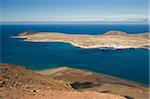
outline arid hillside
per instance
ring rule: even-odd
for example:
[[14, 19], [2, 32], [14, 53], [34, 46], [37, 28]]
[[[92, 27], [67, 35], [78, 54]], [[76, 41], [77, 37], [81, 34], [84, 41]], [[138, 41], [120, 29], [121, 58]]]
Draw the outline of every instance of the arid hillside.
[[123, 96], [131, 97], [128, 99], [148, 99], [148, 87], [147, 87], [144, 85], [129, 81], [121, 79], [111, 76], [103, 74], [91, 72], [86, 70], [77, 69], [65, 67], [61, 67], [61, 68], [52, 69], [48, 70], [38, 71], [36, 72], [46, 76], [59, 80], [62, 80], [68, 83], [75, 89], [79, 91], [94, 91], [102, 93], [111, 93]]
[[0, 99], [148, 99], [148, 88], [144, 87], [144, 86], [133, 83], [123, 80], [106, 75], [94, 73], [89, 71], [82, 70], [64, 67], [62, 68], [53, 69], [49, 70], [37, 71], [34, 72], [23, 67], [10, 64], [0, 64]]

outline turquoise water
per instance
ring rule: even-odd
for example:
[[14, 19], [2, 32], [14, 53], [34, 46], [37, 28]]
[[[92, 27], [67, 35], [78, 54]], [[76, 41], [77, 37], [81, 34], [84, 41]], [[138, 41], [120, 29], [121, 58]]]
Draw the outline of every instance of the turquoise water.
[[102, 34], [108, 31], [113, 30], [117, 30], [124, 31], [130, 33], [137, 33], [148, 32], [148, 25], [2, 25], [1, 38], [2, 43], [1, 44], [1, 62], [4, 63], [10, 63], [24, 66], [30, 69], [35, 70], [48, 69], [62, 66], [66, 66], [85, 69], [91, 70], [96, 72], [103, 73], [130, 80], [138, 82], [145, 84], [149, 84], [149, 51], [145, 49], [127, 49], [121, 50], [103, 49], [82, 49], [71, 45], [66, 43], [41, 43], [25, 42], [21, 39], [14, 39], [10, 38], [11, 35], [15, 35], [19, 34], [19, 33], [27, 30], [40, 31], [59, 32], [85, 34], [89, 34], [93, 35], [98, 34]]

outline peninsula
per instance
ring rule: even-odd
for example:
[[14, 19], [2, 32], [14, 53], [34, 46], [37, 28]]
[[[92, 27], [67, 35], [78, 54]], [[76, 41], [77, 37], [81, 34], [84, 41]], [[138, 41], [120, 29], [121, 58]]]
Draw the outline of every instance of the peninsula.
[[53, 32], [34, 32], [28, 31], [30, 32], [25, 32], [21, 33], [17, 36], [12, 36], [12, 38], [24, 38], [24, 41], [33, 42], [60, 42], [69, 43], [77, 47], [84, 48], [112, 48], [117, 49], [134, 48], [144, 48], [149, 49], [150, 45], [149, 40], [149, 33], [130, 34], [124, 32], [118, 31], [111, 31], [107, 32], [104, 34], [95, 35], [81, 34], [69, 34]]

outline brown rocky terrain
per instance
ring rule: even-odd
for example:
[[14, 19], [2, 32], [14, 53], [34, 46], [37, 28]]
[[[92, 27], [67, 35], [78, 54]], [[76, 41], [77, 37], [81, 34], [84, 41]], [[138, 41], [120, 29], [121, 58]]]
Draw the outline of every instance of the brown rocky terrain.
[[65, 67], [60, 67], [62, 68], [53, 69], [49, 70], [35, 71], [41, 74], [55, 79], [62, 80], [66, 82], [71, 84], [74, 89], [81, 91], [94, 91], [102, 93], [111, 93], [123, 96], [131, 97], [128, 99], [148, 99], [149, 96], [148, 91], [148, 87], [145, 86], [137, 83], [125, 80], [120, 79], [118, 78], [103, 74], [91, 72], [90, 71], [77, 69]]
[[89, 91], [81, 92], [80, 92], [72, 88], [70, 84], [65, 82], [61, 80], [57, 80], [53, 78], [47, 77], [40, 74], [35, 73], [30, 70], [26, 69], [26, 68], [10, 64], [0, 64], [0, 99], [68, 99], [72, 98], [73, 99], [98, 99], [96, 98], [103, 99], [110, 99], [108, 98], [115, 99], [127, 99], [123, 96], [122, 96], [109, 93], [87, 92]]
[[18, 66], [10, 64], [0, 64], [0, 99], [148, 99], [148, 88], [142, 85], [123, 80], [110, 76], [102, 74], [99, 74], [84, 70], [69, 68], [66, 67], [48, 70], [36, 71], [34, 72], [23, 67]]
[[38, 89], [49, 89], [54, 90], [52, 89], [63, 90], [70, 90], [70, 89], [69, 85], [68, 85], [62, 81], [54, 80], [56, 79], [44, 77], [38, 74], [37, 74], [30, 70], [27, 70], [26, 68], [10, 64], [0, 64], [0, 86], [2, 89], [4, 85], [5, 88], [22, 88], [29, 89], [27, 88], [31, 89], [29, 88], [35, 89], [33, 88]]
[[63, 33], [45, 32], [24, 32], [20, 34], [18, 35], [20, 36], [13, 36], [13, 38], [24, 38], [25, 41], [32, 42], [62, 42], [69, 43], [75, 46], [83, 48], [103, 48], [108, 47], [117, 49], [132, 48], [148, 48], [148, 50], [150, 46], [149, 39], [149, 33], [132, 34], [128, 34], [124, 32], [118, 31], [110, 31], [104, 34], [96, 35], [78, 34], [67, 34]]

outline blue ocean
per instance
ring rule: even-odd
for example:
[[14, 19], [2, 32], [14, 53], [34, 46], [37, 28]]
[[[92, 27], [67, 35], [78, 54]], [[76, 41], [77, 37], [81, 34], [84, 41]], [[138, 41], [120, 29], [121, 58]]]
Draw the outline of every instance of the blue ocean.
[[143, 24], [131, 25], [123, 24], [125, 25], [117, 24], [119, 25], [109, 24], [79, 24], [63, 24], [33, 25], [29, 24], [31, 25], [1, 25], [1, 63], [8, 63], [20, 65], [32, 70], [38, 70], [54, 68], [62, 66], [66, 66], [71, 67], [85, 69], [100, 73], [108, 74], [117, 77], [137, 82], [148, 85], [149, 83], [149, 50], [145, 49], [126, 49], [122, 50], [104, 49], [83, 49], [70, 45], [72, 44], [54, 42], [54, 43], [46, 42], [48, 43], [25, 42], [21, 39], [17, 39], [9, 38], [13, 35], [17, 35], [22, 32], [30, 30], [40, 32], [40, 31], [45, 32], [61, 32], [73, 34], [89, 34], [93, 35], [102, 34], [109, 31], [113, 30], [117, 30], [127, 32], [132, 34], [137, 33], [141, 33], [150, 31], [148, 25]]

